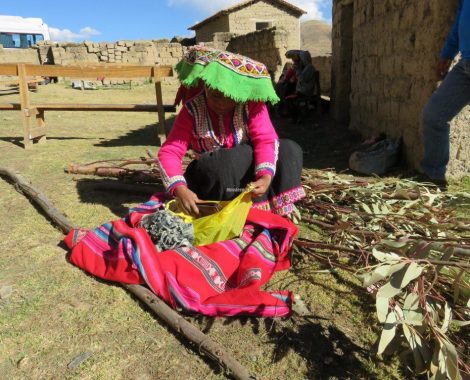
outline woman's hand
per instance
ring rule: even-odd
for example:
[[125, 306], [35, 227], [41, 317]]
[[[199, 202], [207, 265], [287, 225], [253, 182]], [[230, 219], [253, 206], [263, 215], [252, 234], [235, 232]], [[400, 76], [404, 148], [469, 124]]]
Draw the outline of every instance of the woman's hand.
[[255, 187], [252, 191], [252, 195], [255, 197], [260, 197], [264, 195], [268, 189], [270, 185], [272, 178], [271, 176], [266, 174], [262, 176], [252, 184]]
[[196, 194], [183, 185], [179, 185], [175, 190], [174, 194], [176, 198], [178, 204], [188, 215], [197, 216], [199, 215], [199, 210], [197, 206], [196, 207], [196, 202], [200, 202], [200, 201]]

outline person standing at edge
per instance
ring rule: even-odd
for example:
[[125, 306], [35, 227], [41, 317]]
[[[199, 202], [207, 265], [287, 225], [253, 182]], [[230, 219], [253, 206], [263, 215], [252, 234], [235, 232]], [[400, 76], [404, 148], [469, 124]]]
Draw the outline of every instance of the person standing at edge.
[[[426, 105], [422, 115], [424, 150], [424, 156], [420, 166], [424, 174], [432, 182], [442, 188], [447, 186], [445, 176], [449, 160], [450, 146], [450, 122], [470, 101], [470, 0], [461, 0], [455, 21], [442, 51], [436, 74], [443, 80], [440, 86], [433, 94]], [[462, 58], [449, 73], [448, 71], [453, 60], [460, 50]]]

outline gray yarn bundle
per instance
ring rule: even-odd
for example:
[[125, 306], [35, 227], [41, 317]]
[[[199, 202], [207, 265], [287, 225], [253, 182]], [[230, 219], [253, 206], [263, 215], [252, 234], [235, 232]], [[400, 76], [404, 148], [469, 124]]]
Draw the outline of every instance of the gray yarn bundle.
[[144, 216], [140, 223], [140, 227], [144, 228], [149, 234], [156, 248], [159, 252], [184, 246], [192, 246], [194, 239], [194, 232], [193, 225], [189, 223], [185, 223], [182, 219], [165, 210], [159, 210], [159, 211]]

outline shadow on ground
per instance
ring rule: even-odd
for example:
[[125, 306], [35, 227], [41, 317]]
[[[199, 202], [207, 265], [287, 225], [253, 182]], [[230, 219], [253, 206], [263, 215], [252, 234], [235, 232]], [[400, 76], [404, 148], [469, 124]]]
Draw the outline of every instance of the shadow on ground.
[[359, 148], [361, 141], [361, 136], [357, 133], [350, 130], [346, 126], [335, 123], [328, 115], [324, 113], [320, 115], [313, 111], [303, 115], [299, 123], [292, 124], [288, 118], [283, 118], [276, 116], [272, 116], [272, 120], [278, 133], [281, 138], [288, 138], [293, 140], [300, 144], [304, 152], [304, 168], [309, 169], [333, 169], [337, 171], [343, 171], [348, 169], [348, 163], [349, 157], [353, 152]]
[[[24, 147], [23, 142], [23, 137], [0, 137], [0, 141], [4, 141], [20, 147], [22, 148]], [[97, 140], [97, 138], [74, 137], [61, 137], [47, 136], [47, 140]]]
[[[249, 317], [227, 318], [221, 320], [200, 316], [195, 318], [199, 326], [204, 333], [209, 334], [215, 323], [220, 323], [225, 326], [231, 325], [248, 327], [257, 335], [264, 335], [265, 344], [270, 346], [261, 352], [255, 352], [251, 353], [250, 359], [254, 361], [260, 360], [259, 355], [270, 353], [270, 361], [275, 364], [285, 358], [291, 351], [302, 357], [309, 371], [303, 375], [308, 379], [329, 379], [362, 378], [373, 379], [369, 369], [364, 363], [370, 361], [371, 353], [356, 344], [330, 321], [320, 321], [315, 317], [293, 317], [288, 319], [254, 318]], [[253, 374], [257, 376], [263, 376], [260, 374]]]
[[[326, 113], [319, 115], [313, 111], [301, 117], [300, 123], [292, 124], [288, 118], [283, 118], [273, 115], [272, 121], [280, 137], [292, 139], [301, 145], [304, 152], [304, 168], [321, 169], [329, 168], [338, 171], [347, 170], [349, 157], [353, 151], [359, 148], [361, 141], [360, 135], [350, 130], [345, 126], [336, 124]], [[157, 124], [150, 124], [138, 129], [130, 131], [114, 139], [100, 141], [94, 146], [107, 147], [134, 146], [148, 146], [150, 142], [155, 142], [155, 146], [159, 146]], [[174, 121], [175, 117], [166, 118], [166, 129], [168, 134]]]
[[76, 184], [81, 203], [85, 203], [94, 204], [98, 203], [108, 208], [118, 218], [123, 217], [129, 213], [129, 204], [138, 204], [146, 202], [154, 192], [160, 192], [164, 191], [163, 186], [158, 184], [152, 185], [147, 185], [149, 189], [147, 193], [141, 190], [132, 192], [124, 188], [122, 190], [114, 189], [109, 186], [110, 180], [106, 179], [87, 178], [79, 180]]
[[[152, 123], [138, 129], [130, 131], [125, 134], [113, 139], [101, 141], [94, 145], [100, 147], [110, 147], [133, 146], [147, 146], [150, 144], [155, 144], [155, 146], [160, 146], [158, 135], [158, 124]], [[165, 120], [165, 129], [167, 134], [168, 134], [174, 121], [175, 117], [170, 117]]]

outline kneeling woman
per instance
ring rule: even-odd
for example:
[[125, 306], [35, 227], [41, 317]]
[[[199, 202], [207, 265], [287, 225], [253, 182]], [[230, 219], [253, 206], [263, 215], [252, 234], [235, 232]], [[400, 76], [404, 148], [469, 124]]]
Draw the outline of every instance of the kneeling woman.
[[[306, 195], [301, 185], [302, 151], [298, 144], [292, 141], [278, 138], [270, 119], [265, 102], [278, 102], [268, 71], [265, 66], [244, 56], [205, 47], [195, 47], [189, 51], [176, 67], [180, 81], [187, 87], [194, 87], [203, 82], [203, 90], [185, 103], [177, 117], [168, 138], [159, 151], [158, 157], [166, 191], [175, 197], [188, 214], [198, 215], [197, 203], [201, 200], [229, 200], [234, 198], [251, 182], [254, 186], [253, 194], [254, 206], [282, 215], [289, 215], [293, 210], [293, 204]], [[190, 146], [197, 157], [189, 164], [183, 176], [182, 159]]]

